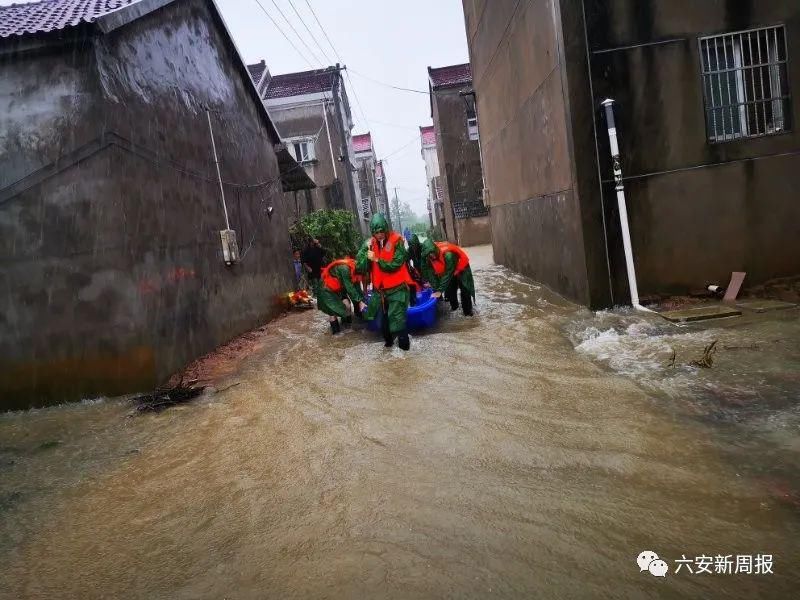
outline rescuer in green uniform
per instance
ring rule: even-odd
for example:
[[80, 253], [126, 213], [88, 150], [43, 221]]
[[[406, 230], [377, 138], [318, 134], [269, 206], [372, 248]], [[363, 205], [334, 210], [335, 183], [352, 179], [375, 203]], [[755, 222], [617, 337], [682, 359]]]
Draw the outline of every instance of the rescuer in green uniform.
[[390, 230], [385, 217], [376, 213], [372, 218], [370, 225], [372, 237], [364, 243], [357, 256], [356, 265], [358, 272], [370, 272], [373, 289], [373, 295], [366, 315], [366, 319], [373, 319], [377, 316], [378, 310], [382, 310], [382, 320], [383, 332], [386, 347], [392, 347], [396, 335], [400, 349], [405, 351], [411, 347], [406, 325], [406, 313], [409, 302], [409, 284], [413, 282], [406, 266], [407, 254], [404, 240], [400, 234]]
[[446, 242], [434, 242], [427, 238], [422, 244], [421, 251], [421, 268], [424, 279], [429, 282], [434, 291], [434, 296], [440, 298], [443, 294], [450, 303], [453, 311], [459, 309], [458, 295], [459, 289], [461, 294], [461, 305], [465, 316], [472, 316], [473, 302], [475, 295], [475, 287], [468, 256], [464, 250], [457, 245]]
[[358, 305], [359, 313], [365, 309], [364, 297], [359, 285], [361, 278], [356, 269], [355, 261], [351, 258], [342, 258], [334, 261], [322, 269], [320, 282], [316, 291], [317, 299], [317, 306], [319, 310], [328, 315], [333, 336], [341, 332], [341, 327], [338, 319], [341, 318], [343, 324], [347, 325], [352, 323], [352, 307]]

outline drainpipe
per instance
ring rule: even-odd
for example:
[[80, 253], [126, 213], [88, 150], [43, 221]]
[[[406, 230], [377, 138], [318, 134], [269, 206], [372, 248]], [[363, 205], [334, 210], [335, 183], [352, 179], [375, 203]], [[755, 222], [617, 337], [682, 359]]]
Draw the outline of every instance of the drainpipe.
[[615, 125], [613, 105], [616, 102], [612, 99], [606, 99], [601, 104], [605, 109], [612, 162], [616, 187], [619, 214], [631, 301], [634, 309], [646, 312], [653, 312], [640, 304], [629, 225], [619, 149], [617, 133]]
[[214, 161], [218, 178], [221, 202], [224, 214], [226, 230], [230, 230], [230, 225], [228, 212], [225, 198], [223, 182], [222, 181], [220, 168], [213, 131], [212, 123], [210, 117], [210, 112], [207, 108], [207, 118]]
[[338, 175], [336, 163], [337, 162], [336, 157], [334, 153], [327, 115], [327, 102], [323, 102], [322, 104], [324, 120], [326, 132], [328, 138], [330, 154], [333, 167], [334, 177], [335, 180], [338, 179]]

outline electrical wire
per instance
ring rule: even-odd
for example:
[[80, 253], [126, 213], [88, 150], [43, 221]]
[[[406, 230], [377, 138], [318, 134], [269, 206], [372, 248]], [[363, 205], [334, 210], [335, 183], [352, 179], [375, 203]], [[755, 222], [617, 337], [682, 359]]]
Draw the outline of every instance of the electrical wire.
[[402, 146], [382, 157], [381, 160], [384, 161], [393, 156], [399, 153], [404, 150], [413, 143], [421, 139], [421, 135], [417, 135]]
[[297, 38], [303, 45], [308, 51], [314, 59], [316, 63], [322, 64], [322, 62], [299, 34], [282, 10], [278, 5], [275, 0], [270, 0], [276, 9], [286, 22], [294, 33]]
[[312, 64], [308, 59], [297, 47], [286, 34], [271, 15], [269, 14], [259, 0], [254, 0], [264, 13], [292, 47], [295, 51], [306, 63], [310, 68], [314, 68]]
[[303, 26], [311, 37], [316, 46], [322, 54], [326, 61], [331, 64], [335, 61], [331, 61], [327, 54], [319, 42], [314, 34], [313, 34], [303, 18], [295, 6], [293, 0], [288, 0], [289, 3], [292, 9], [299, 19]]
[[338, 52], [332, 42], [325, 29], [322, 25], [314, 10], [309, 1], [310, 0], [305, 0], [306, 3], [314, 18], [316, 22], [334, 53], [339, 63], [343, 63], [343, 62]]
[[353, 69], [349, 69], [352, 73], [362, 78], [372, 82], [378, 85], [397, 90], [418, 94], [429, 95], [429, 92], [395, 85], [386, 83], [375, 79], [357, 71]]

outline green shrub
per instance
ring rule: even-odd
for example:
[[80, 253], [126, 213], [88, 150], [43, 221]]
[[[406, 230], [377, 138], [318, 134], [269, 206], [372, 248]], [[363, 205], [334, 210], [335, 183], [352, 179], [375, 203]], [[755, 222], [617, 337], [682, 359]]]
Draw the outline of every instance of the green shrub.
[[329, 259], [331, 260], [349, 255], [354, 257], [363, 240], [361, 235], [354, 223], [354, 216], [351, 212], [344, 210], [319, 210], [304, 216], [300, 221], [291, 227], [289, 231], [293, 247], [303, 250], [312, 238], [318, 239], [323, 247], [327, 250]]

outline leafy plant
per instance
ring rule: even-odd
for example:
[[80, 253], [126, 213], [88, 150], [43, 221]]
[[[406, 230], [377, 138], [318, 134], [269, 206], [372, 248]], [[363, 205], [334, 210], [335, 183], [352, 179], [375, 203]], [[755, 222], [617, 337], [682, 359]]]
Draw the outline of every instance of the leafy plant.
[[289, 231], [293, 247], [301, 250], [307, 246], [311, 239], [318, 239], [321, 244], [327, 251], [329, 259], [341, 258], [347, 255], [354, 256], [364, 239], [354, 224], [354, 216], [351, 212], [344, 210], [319, 210], [306, 215], [297, 223], [291, 227]]

